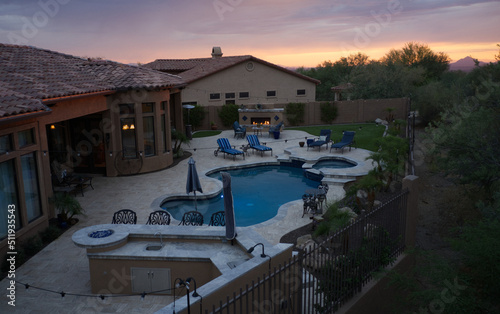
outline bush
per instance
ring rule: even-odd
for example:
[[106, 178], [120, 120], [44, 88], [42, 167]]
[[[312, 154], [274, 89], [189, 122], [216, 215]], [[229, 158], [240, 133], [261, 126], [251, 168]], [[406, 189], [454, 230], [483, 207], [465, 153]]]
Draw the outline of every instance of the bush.
[[33, 256], [37, 253], [43, 248], [43, 244], [41, 239], [40, 236], [36, 235], [27, 239], [22, 245], [27, 256]]
[[51, 225], [50, 226], [41, 232], [40, 231], [40, 236], [43, 242], [47, 244], [53, 241], [59, 237], [62, 233], [62, 232], [58, 227]]
[[224, 104], [218, 112], [218, 116], [219, 116], [224, 126], [230, 128], [235, 121], [239, 121], [239, 114], [238, 112], [239, 106], [235, 104]]
[[330, 124], [335, 120], [338, 115], [338, 108], [334, 105], [336, 104], [328, 102], [324, 102], [320, 104], [321, 118], [321, 120], [327, 124]]
[[305, 103], [290, 103], [286, 106], [285, 111], [286, 116], [287, 114], [287, 118], [291, 125], [294, 126], [304, 122], [305, 107]]
[[[195, 128], [199, 127], [201, 126], [204, 119], [205, 119], [206, 113], [205, 109], [200, 105], [196, 104], [194, 108], [192, 109], [183, 109], [183, 117], [185, 122], [186, 120], [186, 124], [190, 124]], [[189, 120], [188, 117], [188, 110], [189, 112]]]

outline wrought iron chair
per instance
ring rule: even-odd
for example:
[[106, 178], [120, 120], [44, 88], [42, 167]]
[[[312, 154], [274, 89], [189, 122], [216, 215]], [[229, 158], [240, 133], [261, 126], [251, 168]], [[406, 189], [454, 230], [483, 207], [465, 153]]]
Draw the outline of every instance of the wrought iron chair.
[[223, 211], [219, 211], [212, 214], [209, 224], [209, 226], [225, 226], [225, 212]]
[[163, 210], [160, 210], [150, 213], [148, 220], [146, 224], [149, 225], [169, 225], [171, 221], [171, 219], [170, 214]]
[[204, 222], [204, 220], [203, 216], [200, 212], [196, 211], [190, 211], [185, 213], [184, 214], [181, 221], [179, 225], [181, 225], [202, 226]]
[[112, 220], [112, 224], [136, 224], [137, 222], [137, 216], [135, 212], [129, 209], [123, 209], [114, 213]]
[[303, 213], [302, 217], [304, 217], [304, 215], [310, 212], [312, 213], [316, 213], [317, 212], [318, 204], [314, 195], [310, 194], [305, 194], [302, 196], [303, 204]]

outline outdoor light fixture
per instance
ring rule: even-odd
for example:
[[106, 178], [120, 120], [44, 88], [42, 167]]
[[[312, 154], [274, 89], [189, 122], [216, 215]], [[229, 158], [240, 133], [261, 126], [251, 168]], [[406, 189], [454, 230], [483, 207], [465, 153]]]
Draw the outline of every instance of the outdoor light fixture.
[[269, 256], [264, 253], [264, 244], [262, 243], [257, 243], [257, 244], [247, 250], [247, 253], [252, 253], [254, 250], [256, 246], [260, 245], [262, 246], [262, 250], [261, 257], [264, 258]]
[[[191, 280], [194, 284], [194, 288], [193, 297], [199, 297], [202, 299], [201, 295], [198, 294], [196, 290], [196, 282], [194, 278], [190, 277], [189, 277], [185, 280], [183, 280], [179, 278], [177, 278], [174, 280], [174, 285], [176, 289], [182, 286], [186, 287], [187, 292], [186, 297], [187, 295], [187, 313], [190, 314], [190, 292], [189, 294]], [[173, 313], [175, 314], [175, 288], [174, 290], [174, 298]], [[200, 305], [200, 312], [201, 310], [201, 303]], [[175, 284], [178, 280], [179, 282]]]
[[55, 125], [53, 123], [50, 127], [50, 129], [55, 129]]

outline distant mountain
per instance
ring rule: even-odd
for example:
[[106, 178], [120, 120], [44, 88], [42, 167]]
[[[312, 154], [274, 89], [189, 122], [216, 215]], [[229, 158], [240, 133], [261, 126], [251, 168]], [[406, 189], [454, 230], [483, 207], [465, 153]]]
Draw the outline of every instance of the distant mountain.
[[[451, 71], [455, 71], [460, 70], [465, 72], [469, 72], [473, 70], [475, 67], [475, 63], [473, 58], [468, 56], [457, 61], [449, 64], [449, 70]], [[479, 61], [479, 66], [482, 66], [488, 64], [485, 62]]]

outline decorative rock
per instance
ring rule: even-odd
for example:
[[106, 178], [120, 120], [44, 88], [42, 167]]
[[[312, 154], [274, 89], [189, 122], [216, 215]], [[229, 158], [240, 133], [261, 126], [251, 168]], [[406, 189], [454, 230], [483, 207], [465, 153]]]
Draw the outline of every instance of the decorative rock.
[[312, 235], [308, 234], [309, 235], [305, 235], [297, 238], [297, 247], [301, 247], [302, 246], [307, 242], [311, 240], [312, 240]]

